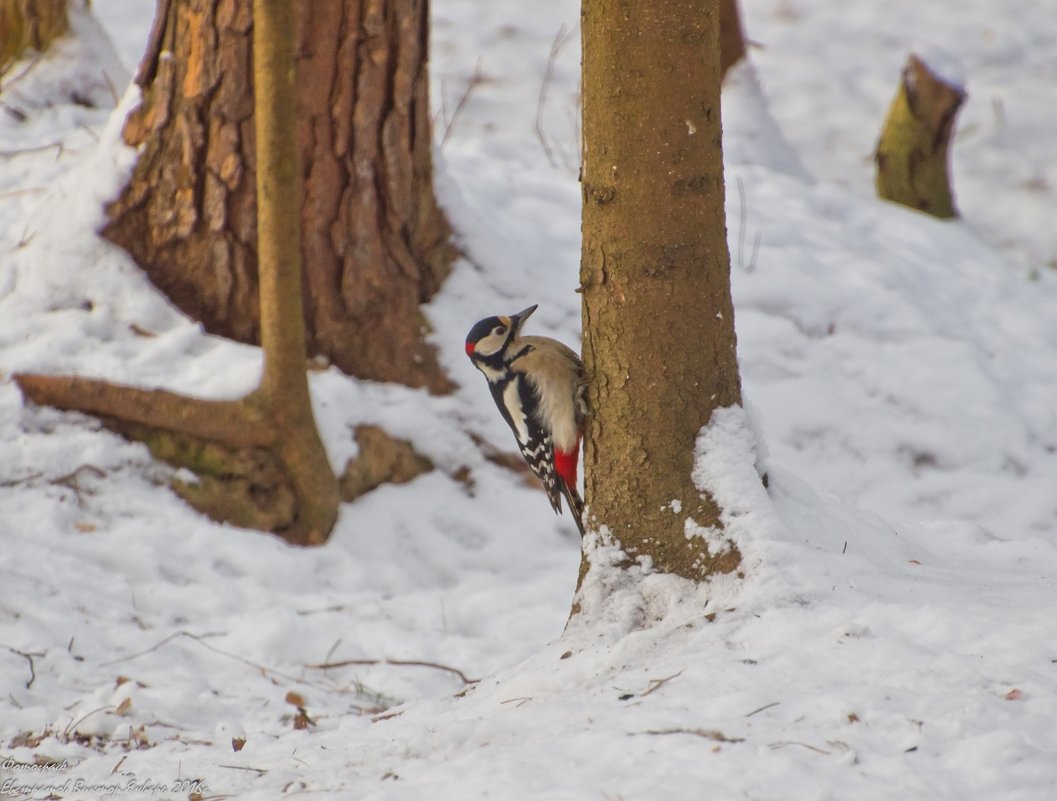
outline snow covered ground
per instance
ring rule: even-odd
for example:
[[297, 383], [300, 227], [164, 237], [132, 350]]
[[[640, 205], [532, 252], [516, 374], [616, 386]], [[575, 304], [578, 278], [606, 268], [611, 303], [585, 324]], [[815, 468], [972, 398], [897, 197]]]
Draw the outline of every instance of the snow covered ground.
[[[115, 142], [120, 118], [111, 115], [143, 48], [154, 5], [150, 0], [93, 0], [114, 51], [88, 18], [78, 18], [79, 46], [5, 82], [0, 108], [0, 793], [9, 797], [459, 799], [930, 799], [1057, 799], [1057, 229], [1057, 16], [1045, 0], [1004, 8], [988, 0], [965, 0], [953, 15], [942, 3], [870, 0], [850, 5], [764, 0], [744, 6], [753, 65], [732, 75], [724, 94], [728, 226], [742, 373], [751, 415], [723, 413], [700, 438], [698, 476], [721, 496], [747, 575], [698, 588], [656, 574], [624, 587], [585, 587], [586, 615], [564, 630], [580, 552], [572, 523], [552, 516], [542, 494], [483, 459], [469, 432], [510, 450], [509, 435], [460, 345], [476, 319], [541, 303], [531, 326], [574, 343], [578, 336], [579, 197], [577, 159], [578, 4], [434, 0], [433, 59], [439, 191], [467, 255], [428, 310], [444, 362], [461, 388], [449, 398], [350, 380], [333, 371], [311, 375], [316, 411], [336, 468], [355, 452], [351, 428], [367, 421], [409, 439], [439, 467], [405, 487], [385, 487], [344, 508], [330, 544], [310, 552], [199, 518], [165, 488], [166, 469], [85, 418], [24, 406], [9, 374], [18, 370], [64, 371], [229, 398], [255, 385], [257, 351], [204, 335], [158, 296], [130, 261], [91, 233], [131, 158]], [[924, 40], [962, 63], [970, 90], [954, 148], [954, 183], [964, 220], [943, 223], [873, 199], [870, 152], [909, 48]], [[754, 453], [769, 469], [769, 492], [754, 481]], [[462, 465], [472, 470], [472, 489], [449, 476]]]

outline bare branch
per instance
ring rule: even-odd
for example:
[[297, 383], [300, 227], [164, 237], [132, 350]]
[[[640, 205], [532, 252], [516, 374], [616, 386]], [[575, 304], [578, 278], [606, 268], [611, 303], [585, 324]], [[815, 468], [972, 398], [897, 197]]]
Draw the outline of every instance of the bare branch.
[[267, 774], [269, 770], [245, 766], [218, 764], [217, 767], [228, 769], [253, 772], [260, 776]]
[[797, 741], [779, 741], [774, 743], [769, 744], [769, 748], [776, 750], [790, 746], [799, 746], [823, 755], [828, 755], [830, 752], [803, 742]]
[[60, 140], [46, 144], [9, 150], [0, 150], [0, 158], [10, 158], [25, 154], [43, 151], [55, 148], [60, 155], [63, 150], [63, 144]]
[[685, 734], [691, 735], [718, 742], [736, 743], [745, 741], [745, 738], [732, 737], [728, 737], [718, 730], [709, 730], [698, 728], [668, 728], [670, 729], [650, 730], [639, 732], [634, 732], [631, 734], [660, 735]]
[[556, 60], [561, 51], [571, 38], [575, 32], [563, 24], [559, 29], [552, 43], [546, 69], [541, 84], [533, 127], [534, 131], [548, 159], [552, 166], [559, 167], [560, 165], [553, 148], [548, 140], [543, 128], [543, 117], [547, 96], [553, 76]]
[[4, 647], [11, 652], [26, 659], [29, 665], [30, 674], [30, 678], [25, 684], [25, 689], [30, 689], [36, 678], [35, 667], [33, 657], [44, 657], [45, 653], [28, 653], [5, 645]]
[[[129, 655], [105, 662], [100, 663], [100, 667], [107, 667], [124, 662], [130, 661], [157, 650], [166, 644], [186, 633], [181, 631], [170, 635], [149, 648], [143, 650]], [[71, 638], [71, 647], [73, 642]]]
[[756, 709], [745, 715], [745, 717], [750, 717], [755, 715], [766, 710], [774, 707], [780, 704], [782, 702], [772, 702]]
[[311, 669], [329, 669], [352, 666], [369, 666], [386, 665], [430, 668], [448, 672], [455, 675], [466, 684], [476, 684], [480, 679], [470, 679], [459, 669], [434, 662], [417, 660], [377, 659], [352, 659], [332, 663], [308, 664], [304, 667]]
[[445, 144], [453, 132], [458, 118], [466, 105], [471, 94], [485, 79], [481, 67], [481, 60], [479, 57], [473, 72], [468, 80], [467, 85], [449, 118], [447, 112], [446, 96], [442, 96], [442, 102], [444, 107], [445, 129], [441, 141], [441, 147]]
[[641, 693], [639, 697], [645, 697], [652, 693], [670, 681], [680, 676], [685, 671], [685, 667], [676, 673], [661, 679], [651, 679], [648, 689]]
[[68, 741], [71, 731], [76, 733], [76, 727], [92, 716], [100, 712], [104, 712], [116, 708], [112, 705], [106, 705], [95, 709], [87, 713], [75, 721], [72, 720], [65, 728], [59, 739], [64, 742]]

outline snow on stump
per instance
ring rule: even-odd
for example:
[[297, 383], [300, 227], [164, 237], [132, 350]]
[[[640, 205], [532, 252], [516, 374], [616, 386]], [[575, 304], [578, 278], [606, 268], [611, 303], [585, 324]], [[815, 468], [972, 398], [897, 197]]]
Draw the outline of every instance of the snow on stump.
[[965, 98], [963, 81], [950, 60], [938, 55], [926, 56], [911, 54], [903, 71], [900, 87], [890, 107], [876, 150], [876, 189], [879, 197], [943, 218], [957, 217], [949, 177], [949, 146], [956, 115]]

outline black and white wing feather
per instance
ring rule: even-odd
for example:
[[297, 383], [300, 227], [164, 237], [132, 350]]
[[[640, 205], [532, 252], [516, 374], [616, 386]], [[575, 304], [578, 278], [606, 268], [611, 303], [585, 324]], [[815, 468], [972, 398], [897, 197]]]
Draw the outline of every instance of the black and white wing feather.
[[503, 380], [489, 385], [493, 398], [501, 413], [513, 432], [520, 451], [535, 476], [542, 482], [553, 510], [560, 515], [562, 508], [562, 493], [563, 483], [557, 475], [554, 466], [554, 448], [552, 440], [546, 431], [526, 410], [538, 408], [539, 402], [536, 391], [524, 375], [519, 372], [512, 372]]

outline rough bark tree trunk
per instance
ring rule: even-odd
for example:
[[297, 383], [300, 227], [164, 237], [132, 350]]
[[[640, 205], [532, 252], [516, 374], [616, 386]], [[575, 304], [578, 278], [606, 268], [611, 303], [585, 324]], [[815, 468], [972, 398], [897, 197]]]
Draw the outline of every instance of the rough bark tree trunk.
[[876, 189], [879, 197], [943, 218], [952, 218], [958, 216], [954, 201], [949, 174], [949, 149], [956, 115], [965, 98], [963, 87], [951, 85], [935, 74], [927, 63], [916, 55], [910, 55], [903, 71], [899, 89], [889, 109], [876, 150]]
[[68, 18], [69, 0], [0, 0], [0, 75], [27, 50], [45, 51], [54, 39], [66, 33], [69, 27]]
[[[309, 353], [322, 355], [351, 375], [444, 391], [450, 387], [424, 337], [426, 323], [418, 307], [436, 292], [452, 258], [448, 226], [433, 196], [428, 83], [428, 0], [314, 0], [294, 4], [298, 77], [297, 122], [303, 185], [301, 209], [305, 299]], [[127, 250], [174, 303], [212, 332], [246, 342], [259, 342], [251, 57], [252, 5], [238, 0], [160, 0], [148, 49], [137, 76], [145, 99], [125, 124], [124, 141], [143, 149], [130, 182], [110, 208], [104, 235]]]
[[696, 435], [717, 408], [741, 403], [726, 239], [720, 117], [719, 0], [661, 0], [649, 4], [625, 0], [584, 0], [582, 7], [583, 75], [583, 236], [581, 274], [585, 365], [589, 381], [590, 424], [585, 443], [585, 490], [593, 531], [604, 525], [630, 558], [648, 557], [656, 570], [699, 580], [714, 572], [731, 572], [741, 561], [736, 547], [713, 555], [694, 526], [722, 530], [717, 503], [695, 487], [691, 477]]

